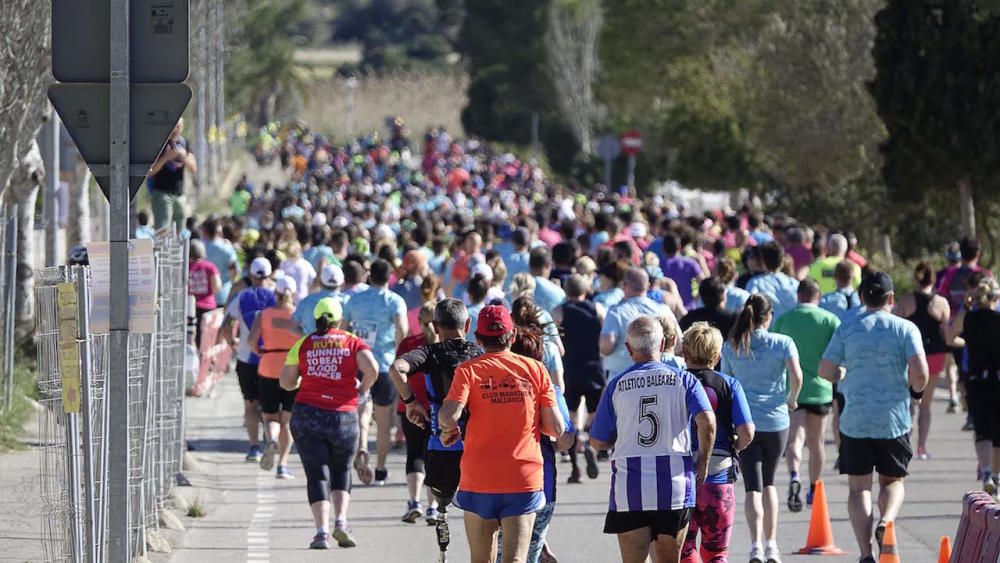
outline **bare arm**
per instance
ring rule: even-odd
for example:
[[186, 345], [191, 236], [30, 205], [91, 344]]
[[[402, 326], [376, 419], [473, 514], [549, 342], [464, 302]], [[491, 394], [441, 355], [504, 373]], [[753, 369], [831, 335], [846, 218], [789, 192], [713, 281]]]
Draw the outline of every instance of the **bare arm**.
[[954, 346], [964, 346], [964, 339], [961, 338], [961, 335], [964, 331], [964, 319], [966, 315], [966, 309], [962, 308], [958, 313], [952, 323], [945, 325], [945, 339], [948, 344]]
[[838, 383], [844, 378], [844, 371], [837, 365], [830, 361], [825, 359], [821, 359], [818, 369], [819, 376], [824, 379], [833, 383]]
[[599, 450], [611, 450], [614, 446], [614, 442], [604, 442], [591, 437], [589, 440], [590, 444], [594, 449]]
[[409, 363], [401, 358], [397, 358], [390, 366], [389, 370], [389, 374], [400, 398], [401, 399], [410, 397], [411, 392], [408, 386], [408, 378], [410, 367]]
[[787, 403], [790, 411], [797, 409], [797, 398], [802, 386], [803, 378], [801, 367], [797, 358], [786, 360], [786, 369], [788, 376], [788, 392]]
[[288, 391], [292, 391], [298, 388], [300, 383], [300, 375], [298, 365], [286, 366], [283, 369], [280, 378], [280, 384], [281, 388]]
[[752, 441], [755, 434], [755, 424], [751, 423], [747, 423], [739, 426], [736, 429], [736, 440], [734, 444], [734, 449], [738, 452], [744, 450]]
[[703, 411], [695, 416], [695, 422], [697, 429], [699, 446], [696, 461], [696, 482], [700, 484], [705, 480], [707, 476], [708, 464], [714, 444], [716, 435], [716, 419], [714, 413], [710, 411]]
[[556, 439], [566, 431], [566, 423], [557, 407], [543, 407], [540, 410], [541, 432]]
[[438, 414], [438, 421], [441, 432], [441, 441], [445, 446], [449, 446], [457, 442], [460, 436], [460, 431], [458, 423], [465, 405], [460, 402], [446, 399], [443, 404], [441, 409]]
[[213, 295], [217, 294], [221, 290], [222, 284], [220, 275], [216, 274], [211, 277], [210, 282], [210, 290]]
[[551, 314], [554, 322], [557, 325], [561, 325], [563, 321], [563, 311], [561, 305], [553, 309]]
[[407, 314], [398, 315], [394, 318], [395, 330], [395, 344], [397, 348], [403, 340], [407, 337], [409, 329]]
[[600, 334], [599, 345], [600, 353], [605, 356], [610, 355], [614, 351], [616, 342], [616, 337], [613, 333]]
[[363, 394], [367, 393], [374, 384], [378, 377], [378, 365], [373, 353], [366, 349], [359, 352], [357, 356], [357, 365], [359, 370], [362, 374], [360, 393]]
[[926, 387], [929, 377], [929, 368], [924, 354], [918, 354], [908, 358], [908, 385], [915, 391], [920, 392]]

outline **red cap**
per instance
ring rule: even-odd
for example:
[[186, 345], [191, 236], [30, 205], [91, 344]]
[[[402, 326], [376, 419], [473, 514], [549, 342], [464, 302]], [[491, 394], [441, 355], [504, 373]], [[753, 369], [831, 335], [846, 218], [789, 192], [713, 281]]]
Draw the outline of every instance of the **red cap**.
[[494, 337], [503, 335], [512, 331], [514, 327], [510, 313], [505, 307], [497, 305], [491, 305], [483, 308], [479, 314], [477, 327], [475, 332], [479, 336]]

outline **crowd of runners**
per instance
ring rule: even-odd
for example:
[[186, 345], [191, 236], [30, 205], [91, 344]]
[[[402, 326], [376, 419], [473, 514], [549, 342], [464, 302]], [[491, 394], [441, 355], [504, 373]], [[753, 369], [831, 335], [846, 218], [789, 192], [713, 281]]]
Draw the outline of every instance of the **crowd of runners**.
[[[296, 478], [288, 463], [293, 443], [297, 446], [316, 529], [310, 548], [356, 545], [348, 523], [352, 485], [406, 481], [408, 496], [401, 521], [433, 525], [443, 561], [449, 549], [449, 516], [462, 509], [472, 562], [555, 561], [545, 534], [558, 513], [557, 490], [610, 471], [611, 487], [604, 533], [617, 535], [622, 561], [727, 561], [732, 548], [757, 563], [781, 563], [776, 533], [781, 509], [799, 512], [812, 503], [817, 482], [830, 473], [823, 446], [830, 427], [838, 446], [837, 471], [848, 476], [850, 517], [862, 562], [874, 562], [886, 524], [898, 517], [911, 456], [927, 460], [933, 394], [940, 380], [949, 397], [949, 412], [967, 408], [983, 487], [996, 495], [1000, 456], [1000, 312], [1000, 287], [978, 263], [979, 247], [969, 238], [947, 248], [945, 270], [918, 264], [911, 293], [896, 295], [891, 277], [875, 270], [860, 253], [854, 235], [744, 208], [693, 215], [659, 197], [640, 198], [631, 190], [552, 184], [537, 164], [435, 128], [413, 143], [397, 119], [384, 139], [374, 135], [340, 146], [302, 127], [284, 128], [269, 146], [290, 178], [287, 185], [252, 186], [244, 177], [231, 200], [231, 215], [186, 222], [192, 238], [191, 285], [199, 315], [222, 306], [228, 314], [220, 335], [235, 346], [249, 448], [246, 458], [283, 479]], [[729, 546], [736, 515], [734, 485], [743, 481], [750, 546]], [[405, 475], [389, 475], [386, 461], [393, 447], [406, 447]], [[569, 475], [556, 475], [560, 457], [568, 458]], [[784, 456], [788, 479], [777, 477]], [[880, 487], [872, 508], [874, 474]]]

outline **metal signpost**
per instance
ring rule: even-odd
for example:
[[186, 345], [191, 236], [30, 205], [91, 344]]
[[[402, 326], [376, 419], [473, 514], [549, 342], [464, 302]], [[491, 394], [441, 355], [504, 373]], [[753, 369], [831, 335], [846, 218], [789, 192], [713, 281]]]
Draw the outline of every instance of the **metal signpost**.
[[110, 202], [110, 357], [108, 395], [111, 431], [108, 435], [108, 561], [131, 562], [129, 478], [128, 361], [129, 325], [129, 204], [192, 96], [188, 86], [181, 84], [188, 76], [188, 0], [52, 0], [52, 68], [55, 79], [67, 84], [54, 83], [49, 90], [50, 99]]
[[635, 179], [635, 175], [636, 155], [641, 151], [642, 145], [642, 135], [637, 129], [631, 129], [621, 134], [621, 151], [627, 155], [628, 159], [628, 174], [627, 185], [630, 189], [634, 187]]
[[604, 163], [604, 181], [605, 187], [609, 192], [613, 190], [612, 181], [612, 162], [621, 154], [621, 143], [618, 137], [612, 134], [606, 134], [597, 139], [596, 146], [596, 152], [602, 159]]

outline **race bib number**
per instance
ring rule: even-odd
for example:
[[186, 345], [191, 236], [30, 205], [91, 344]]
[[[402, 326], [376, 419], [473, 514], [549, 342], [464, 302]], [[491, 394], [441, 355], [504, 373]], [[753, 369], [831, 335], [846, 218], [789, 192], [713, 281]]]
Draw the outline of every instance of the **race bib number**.
[[378, 332], [378, 323], [375, 321], [357, 321], [353, 323], [354, 333], [365, 342], [370, 348], [374, 349]]

